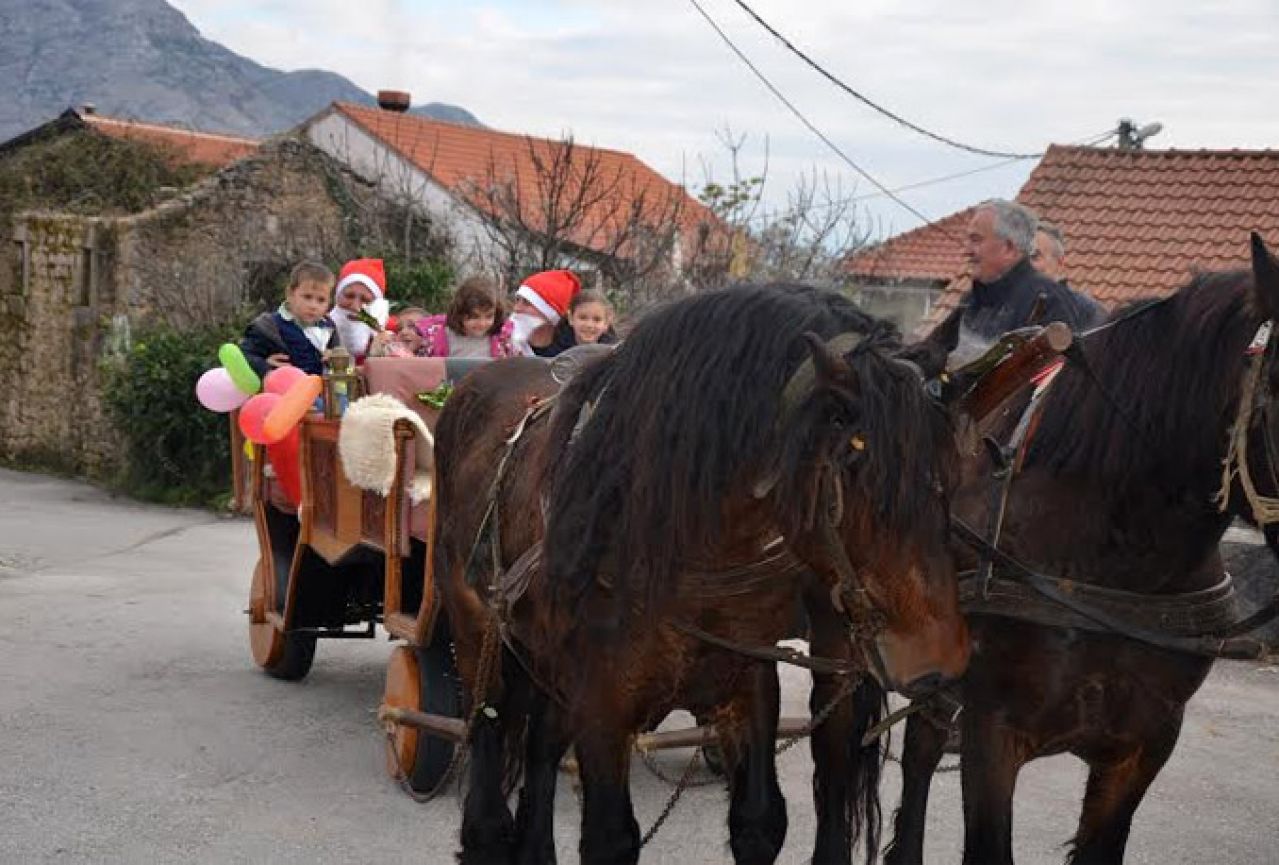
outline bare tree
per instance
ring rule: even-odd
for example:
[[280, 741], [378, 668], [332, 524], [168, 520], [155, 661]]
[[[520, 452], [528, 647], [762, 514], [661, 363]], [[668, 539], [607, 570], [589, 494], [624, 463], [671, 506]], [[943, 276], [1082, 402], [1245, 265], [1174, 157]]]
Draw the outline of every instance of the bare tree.
[[595, 271], [604, 284], [626, 305], [643, 304], [661, 285], [670, 286], [678, 274], [677, 258], [681, 236], [698, 214], [689, 212], [689, 199], [683, 190], [640, 166], [630, 157], [576, 144], [570, 135], [555, 142], [526, 137], [523, 149], [516, 155], [490, 154], [484, 177], [467, 185], [463, 197], [480, 213], [487, 244], [479, 253], [485, 268], [512, 284], [530, 271], [567, 267]]
[[717, 182], [710, 164], [703, 162], [704, 181], [698, 197], [719, 219], [702, 230], [684, 265], [687, 278], [695, 288], [710, 288], [741, 281], [792, 281], [839, 285], [843, 283], [842, 260], [866, 244], [870, 236], [859, 217], [853, 190], [844, 188], [843, 182], [824, 173], [802, 174], [788, 193], [785, 207], [770, 210], [762, 203], [768, 176], [768, 142], [765, 137], [762, 171], [749, 175], [743, 168], [743, 155], [747, 137], [724, 130], [716, 135], [729, 156], [729, 179]]

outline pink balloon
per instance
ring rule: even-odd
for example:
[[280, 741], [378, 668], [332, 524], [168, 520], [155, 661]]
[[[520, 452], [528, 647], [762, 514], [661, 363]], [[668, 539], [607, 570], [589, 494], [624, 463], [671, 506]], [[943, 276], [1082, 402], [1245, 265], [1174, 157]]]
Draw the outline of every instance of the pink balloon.
[[283, 395], [299, 380], [306, 378], [306, 373], [297, 367], [291, 366], [284, 366], [273, 370], [266, 375], [263, 384], [264, 392]]
[[204, 372], [197, 382], [195, 390], [196, 396], [201, 405], [214, 412], [223, 413], [229, 412], [239, 407], [248, 399], [248, 395], [236, 387], [226, 369], [222, 367], [217, 367]]
[[247, 439], [257, 444], [271, 445], [275, 442], [267, 438], [264, 429], [267, 416], [281, 399], [278, 394], [268, 393], [260, 393], [248, 399], [241, 408], [239, 415], [239, 427]]

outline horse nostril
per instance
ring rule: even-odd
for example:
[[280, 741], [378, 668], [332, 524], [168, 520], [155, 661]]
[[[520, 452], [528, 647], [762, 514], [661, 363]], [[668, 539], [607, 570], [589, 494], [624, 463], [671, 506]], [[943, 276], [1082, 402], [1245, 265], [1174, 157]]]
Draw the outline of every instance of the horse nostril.
[[940, 689], [946, 682], [945, 676], [938, 672], [934, 672], [919, 677], [906, 684], [901, 690], [904, 696], [914, 698], [923, 697]]

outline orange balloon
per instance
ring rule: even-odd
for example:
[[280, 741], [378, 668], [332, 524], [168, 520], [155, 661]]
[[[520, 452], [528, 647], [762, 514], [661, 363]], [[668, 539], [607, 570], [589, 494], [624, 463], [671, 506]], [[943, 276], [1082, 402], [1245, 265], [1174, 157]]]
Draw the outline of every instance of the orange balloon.
[[249, 398], [240, 408], [238, 420], [241, 431], [249, 441], [259, 444], [269, 444], [264, 427], [269, 415], [282, 399], [278, 394], [260, 393]]
[[267, 415], [263, 429], [263, 433], [268, 444], [274, 443], [282, 439], [301, 422], [322, 392], [322, 379], [315, 375], [310, 375], [294, 383]]

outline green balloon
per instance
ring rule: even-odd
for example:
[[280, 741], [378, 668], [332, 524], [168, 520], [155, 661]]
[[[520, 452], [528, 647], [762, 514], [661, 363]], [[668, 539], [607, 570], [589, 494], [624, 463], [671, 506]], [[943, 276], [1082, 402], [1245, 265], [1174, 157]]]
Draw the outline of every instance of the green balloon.
[[232, 343], [226, 343], [221, 346], [218, 353], [219, 360], [238, 389], [249, 395], [253, 395], [259, 392], [261, 388], [261, 380], [251, 367], [238, 346]]

